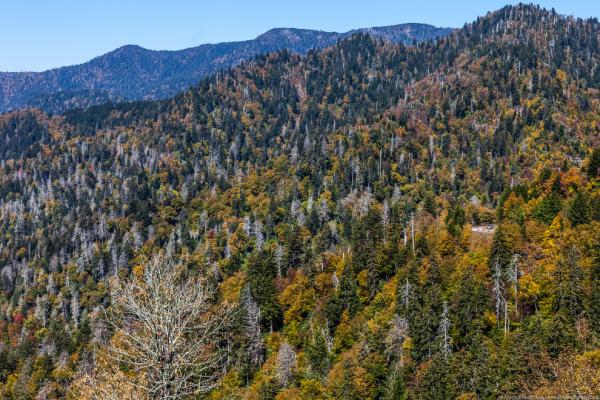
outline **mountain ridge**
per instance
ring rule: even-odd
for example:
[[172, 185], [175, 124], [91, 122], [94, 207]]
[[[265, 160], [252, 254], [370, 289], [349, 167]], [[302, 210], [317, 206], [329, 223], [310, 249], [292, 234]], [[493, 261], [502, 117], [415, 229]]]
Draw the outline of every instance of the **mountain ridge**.
[[[168, 99], [101, 105], [51, 116], [36, 109], [0, 115], [0, 339], [0, 398], [65, 398], [71, 384], [93, 390], [152, 386], [145, 371], [162, 370], [185, 353], [177, 350], [148, 356], [123, 376], [121, 368], [131, 366], [100, 358], [110, 350], [129, 351], [118, 329], [126, 326], [144, 344], [149, 337], [127, 321], [106, 320], [120, 305], [113, 295], [121, 283], [147, 276], [150, 258], [159, 253], [189, 280], [200, 276], [216, 290], [209, 311], [217, 313], [225, 303], [239, 306], [239, 317], [226, 326], [226, 339], [206, 349], [222, 355], [221, 384], [208, 395], [211, 399], [490, 399], [525, 396], [545, 398], [596, 396], [600, 391], [600, 135], [599, 21], [571, 20], [538, 7], [518, 5], [491, 13], [438, 41], [416, 46], [396, 45], [359, 32], [323, 50], [303, 54], [275, 51], [201, 80], [197, 85]], [[160, 312], [181, 311], [166, 300]], [[106, 398], [73, 394], [74, 399]], [[149, 398], [134, 394], [117, 398]]]
[[451, 33], [452, 28], [439, 28], [425, 24], [410, 23], [383, 27], [361, 28], [342, 33], [294, 28], [274, 28], [250, 40], [206, 44], [179, 50], [150, 50], [134, 44], [125, 45], [81, 64], [55, 68], [40, 72], [0, 72], [0, 113], [21, 108], [36, 107], [52, 113], [59, 113], [72, 108], [85, 107], [109, 101], [160, 99], [172, 96], [198, 82], [204, 77], [219, 70], [228, 68], [259, 55], [278, 50], [286, 49], [303, 54], [314, 48], [318, 49], [332, 45], [339, 40], [360, 32], [367, 32], [372, 36], [398, 43], [409, 44], [413, 42], [435, 39]]

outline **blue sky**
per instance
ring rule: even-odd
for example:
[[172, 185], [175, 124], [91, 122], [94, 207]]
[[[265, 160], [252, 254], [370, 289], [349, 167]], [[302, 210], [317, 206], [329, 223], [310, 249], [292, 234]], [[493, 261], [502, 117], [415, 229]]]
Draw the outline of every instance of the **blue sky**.
[[[250, 39], [274, 27], [295, 27], [336, 31], [345, 31], [359, 27], [378, 26], [409, 22], [421, 22], [441, 26], [459, 27], [488, 11], [516, 1], [476, 0], [296, 0], [292, 1], [276, 0], [233, 1], [229, 0], [96, 0], [0, 0], [0, 71], [38, 71], [54, 67], [80, 63], [125, 44], [136, 44], [153, 49], [180, 49], [206, 43]], [[600, 0], [541, 0], [536, 2], [548, 8], [554, 7], [559, 13], [585, 17], [600, 17]]]

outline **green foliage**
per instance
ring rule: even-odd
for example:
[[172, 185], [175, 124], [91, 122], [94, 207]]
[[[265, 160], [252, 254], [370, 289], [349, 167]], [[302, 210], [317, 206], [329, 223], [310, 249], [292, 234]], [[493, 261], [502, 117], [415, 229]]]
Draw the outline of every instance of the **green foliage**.
[[509, 241], [508, 235], [504, 226], [500, 225], [494, 233], [493, 239], [489, 256], [489, 261], [490, 269], [493, 269], [493, 266], [497, 263], [503, 268], [507, 267], [511, 261], [514, 251], [510, 242]]
[[383, 395], [383, 399], [388, 400], [408, 400], [408, 391], [404, 380], [404, 376], [402, 371], [394, 371], [388, 375], [388, 382], [385, 391]]
[[568, 214], [569, 218], [574, 226], [590, 222], [589, 200], [586, 194], [582, 191], [578, 191], [575, 196], [570, 207]]
[[580, 260], [581, 256], [578, 248], [571, 246], [566, 252], [564, 259], [559, 261], [555, 274], [555, 280], [554, 309], [557, 313], [561, 313], [571, 318], [576, 319], [584, 310], [585, 299], [583, 289], [584, 275], [580, 265]]
[[253, 252], [248, 258], [247, 265], [247, 279], [251, 294], [260, 307], [262, 321], [266, 326], [270, 327], [279, 322], [281, 315], [281, 310], [277, 298], [277, 294], [274, 282], [276, 275], [276, 267], [274, 261], [272, 252], [267, 250]]
[[466, 221], [465, 216], [465, 212], [461, 205], [457, 202], [453, 200], [453, 203], [450, 207], [445, 221], [449, 233], [453, 236], [458, 236], [462, 231], [463, 226]]
[[426, 367], [426, 370], [417, 390], [417, 398], [422, 399], [442, 400], [456, 397], [457, 393], [454, 379], [452, 375], [452, 369], [448, 361], [442, 357], [438, 356], [432, 358]]
[[[0, 307], [0, 373], [2, 398], [37, 398], [53, 392], [60, 399], [78, 371], [94, 359], [94, 341], [119, 340], [102, 321], [105, 309], [110, 311], [112, 276], [142, 275], [147, 258], [159, 250], [185, 267], [187, 276], [200, 275], [215, 287], [214, 303], [243, 301], [236, 328], [214, 349], [226, 356], [228, 376], [212, 398], [494, 398], [532, 394], [564, 357], [596, 349], [600, 339], [600, 270], [593, 246], [597, 246], [600, 187], [576, 164], [593, 165], [597, 152], [588, 157], [598, 132], [600, 74], [594, 72], [599, 61], [598, 22], [565, 18], [535, 6], [508, 6], [454, 32], [450, 38], [414, 46], [401, 46], [358, 35], [302, 57], [282, 50], [207, 78], [193, 88], [169, 100], [108, 105], [51, 117], [34, 110], [0, 116]], [[277, 375], [284, 366], [294, 377], [284, 389]], [[279, 361], [278, 350], [285, 341], [294, 349]]]
[[597, 240], [599, 241], [595, 244], [593, 260], [591, 268], [590, 287], [590, 294], [587, 303], [587, 312], [591, 327], [596, 333], [596, 334], [600, 336], [600, 239]]
[[456, 340], [455, 344], [457, 348], [469, 346], [481, 333], [484, 327], [483, 316], [485, 310], [489, 309], [489, 296], [484, 283], [479, 279], [476, 278], [472, 267], [468, 267], [458, 278], [458, 282], [456, 286], [453, 290], [451, 301], [452, 315], [452, 327]]
[[590, 178], [595, 178], [599, 176], [600, 176], [600, 147], [596, 147], [593, 151], [589, 159], [588, 165], [587, 168], [587, 173]]
[[542, 199], [539, 203], [534, 210], [534, 217], [539, 220], [547, 224], [551, 223], [554, 218], [558, 213], [562, 207], [560, 198], [558, 194], [553, 191], [544, 197]]

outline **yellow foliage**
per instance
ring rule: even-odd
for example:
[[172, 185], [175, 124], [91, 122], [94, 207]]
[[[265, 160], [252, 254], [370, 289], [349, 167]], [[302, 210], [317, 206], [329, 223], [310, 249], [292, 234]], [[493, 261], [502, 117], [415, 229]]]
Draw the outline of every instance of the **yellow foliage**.
[[238, 272], [233, 275], [225, 279], [220, 285], [220, 292], [223, 297], [223, 299], [231, 303], [236, 303], [239, 298], [241, 291], [245, 281], [245, 276], [243, 272]]
[[487, 326], [491, 328], [497, 325], [497, 318], [494, 312], [493, 312], [489, 310], [485, 310], [483, 319]]
[[385, 282], [385, 283], [381, 291], [377, 293], [371, 303], [369, 308], [371, 308], [374, 310], [383, 310], [387, 308], [392, 308], [392, 311], [395, 307], [395, 298], [396, 294], [397, 278], [395, 277]]
[[235, 369], [231, 369], [223, 378], [219, 390], [213, 391], [210, 396], [210, 400], [222, 400], [237, 399], [241, 397], [243, 391], [242, 387], [244, 383], [238, 373]]
[[324, 392], [324, 388], [321, 382], [315, 379], [305, 379], [301, 381], [300, 394], [300, 398], [304, 400], [324, 400], [327, 398]]
[[349, 314], [347, 310], [344, 310], [341, 317], [341, 320], [335, 331], [334, 348], [338, 351], [351, 345], [353, 340], [353, 336], [351, 328], [349, 322]]
[[333, 287], [333, 281], [332, 274], [328, 273], [319, 273], [315, 278], [315, 286], [318, 294], [321, 296], [329, 292]]
[[141, 279], [144, 273], [144, 265], [140, 264], [137, 265], [132, 268], [132, 273], [140, 279]]
[[536, 283], [532, 275], [526, 273], [520, 277], [519, 281], [520, 291], [520, 297], [527, 300], [534, 300], [538, 298], [541, 292], [540, 285]]
[[476, 277], [481, 280], [487, 280], [489, 276], [488, 259], [487, 255], [482, 251], [472, 251], [474, 252], [465, 253], [460, 259], [452, 276], [454, 285], [458, 283], [458, 279], [461, 279], [467, 269], [472, 267]]
[[554, 376], [553, 379], [545, 379], [533, 393], [536, 396], [550, 398], [596, 398], [600, 392], [600, 350], [594, 350], [581, 355], [571, 356], [563, 356], [550, 364], [551, 370]]
[[454, 254], [456, 248], [456, 244], [453, 238], [445, 231], [441, 233], [441, 237], [438, 241], [436, 246], [436, 250], [441, 256], [445, 256], [449, 255]]
[[275, 399], [278, 400], [302, 400], [303, 398], [301, 395], [300, 390], [297, 388], [288, 388], [278, 393]]
[[284, 308], [284, 322], [299, 321], [303, 319], [315, 306], [315, 290], [309, 285], [309, 281], [305, 274], [301, 271], [296, 274], [293, 282], [281, 293], [279, 300]]
[[562, 218], [559, 213], [553, 220], [551, 224], [548, 228], [544, 233], [543, 238], [542, 245], [544, 253], [547, 257], [556, 257], [560, 251], [558, 240], [560, 239], [563, 226], [563, 222]]

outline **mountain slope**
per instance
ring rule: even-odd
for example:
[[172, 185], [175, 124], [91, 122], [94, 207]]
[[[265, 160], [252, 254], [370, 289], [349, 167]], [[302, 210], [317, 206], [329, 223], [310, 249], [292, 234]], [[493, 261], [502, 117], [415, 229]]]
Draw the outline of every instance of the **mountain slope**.
[[[598, 21], [568, 18], [534, 6], [519, 5], [495, 11], [436, 42], [417, 46], [398, 45], [357, 34], [325, 49], [302, 56], [285, 51], [268, 54], [209, 78], [171, 99], [103, 105], [52, 117], [30, 110], [0, 115], [0, 220], [0, 396], [7, 398], [63, 398], [67, 386], [99, 371], [97, 386], [124, 383], [100, 380], [110, 369], [100, 357], [108, 341], [118, 346], [120, 341], [106, 324], [104, 310], [111, 307], [111, 288], [115, 280], [143, 276], [149, 258], [157, 252], [180, 264], [186, 274], [201, 276], [217, 288], [214, 307], [225, 301], [239, 305], [240, 311], [218, 351], [223, 351], [225, 378], [209, 398], [361, 399], [402, 398], [419, 399], [594, 396], [599, 392], [600, 318], [600, 127]], [[127, 365], [125, 378], [135, 375], [143, 385], [145, 370]]]
[[29, 72], [17, 73], [0, 72], [0, 112], [27, 107], [38, 107], [50, 112], [60, 112], [68, 109], [98, 104], [108, 101], [150, 99], [158, 99], [168, 97], [188, 88], [210, 73], [236, 65], [257, 55], [282, 49], [286, 49], [303, 54], [314, 48], [323, 48], [355, 33], [364, 31], [374, 36], [397, 43], [409, 44], [415, 41], [432, 40], [449, 34], [452, 29], [435, 27], [423, 24], [402, 24], [393, 26], [360, 29], [344, 33], [325, 32], [300, 29], [274, 29], [253, 40], [205, 45], [178, 51], [154, 51], [135, 46], [125, 46], [80, 65], [60, 68], [38, 73]]

